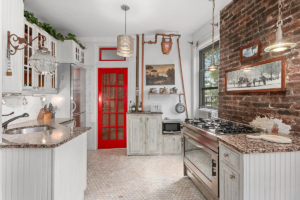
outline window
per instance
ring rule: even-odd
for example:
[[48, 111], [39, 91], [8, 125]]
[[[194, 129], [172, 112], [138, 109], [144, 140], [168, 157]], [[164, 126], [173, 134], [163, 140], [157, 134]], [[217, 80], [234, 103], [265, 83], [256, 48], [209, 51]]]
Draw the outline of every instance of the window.
[[[207, 69], [211, 63], [212, 50], [212, 46], [209, 46], [199, 52], [200, 60], [199, 58], [200, 68], [200, 107], [204, 107], [209, 108], [218, 109], [218, 95], [219, 75], [219, 70], [213, 71], [207, 71]], [[216, 65], [219, 65], [219, 42], [215, 42], [215, 50], [214, 54], [215, 62]]]

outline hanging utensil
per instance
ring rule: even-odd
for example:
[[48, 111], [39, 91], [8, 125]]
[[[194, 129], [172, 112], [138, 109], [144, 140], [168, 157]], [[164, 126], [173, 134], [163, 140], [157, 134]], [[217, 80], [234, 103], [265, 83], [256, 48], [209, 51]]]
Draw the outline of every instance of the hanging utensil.
[[185, 105], [181, 103], [181, 95], [185, 95], [183, 94], [179, 94], [179, 102], [175, 107], [175, 111], [178, 113], [183, 113], [187, 110], [186, 109]]

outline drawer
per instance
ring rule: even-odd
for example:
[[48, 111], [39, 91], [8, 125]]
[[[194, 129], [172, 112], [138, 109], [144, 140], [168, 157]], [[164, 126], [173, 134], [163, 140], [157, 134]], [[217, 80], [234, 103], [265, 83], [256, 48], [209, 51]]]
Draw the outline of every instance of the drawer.
[[222, 144], [220, 144], [220, 159], [225, 162], [232, 167], [236, 169], [239, 169], [240, 161], [240, 157], [239, 153], [236, 152], [232, 150], [228, 147]]

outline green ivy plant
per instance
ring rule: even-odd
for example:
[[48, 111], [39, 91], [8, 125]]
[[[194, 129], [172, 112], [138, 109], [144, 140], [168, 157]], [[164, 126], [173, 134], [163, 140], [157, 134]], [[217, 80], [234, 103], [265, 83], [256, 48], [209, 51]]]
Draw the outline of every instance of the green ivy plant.
[[71, 33], [68, 33], [68, 36], [65, 37], [66, 40], [74, 40], [77, 44], [78, 42], [78, 44], [82, 49], [86, 49], [85, 48], [76, 38], [76, 35]]
[[82, 44], [78, 42], [75, 35], [71, 33], [68, 34], [68, 36], [64, 37], [62, 34], [57, 32], [50, 24], [39, 22], [37, 18], [35, 17], [33, 13], [28, 11], [24, 11], [24, 16], [29, 23], [35, 24], [44, 30], [48, 33], [53, 37], [58, 40], [63, 41], [66, 39], [69, 40], [73, 40], [77, 43], [78, 43], [81, 48], [84, 49], [86, 48], [82, 45]]

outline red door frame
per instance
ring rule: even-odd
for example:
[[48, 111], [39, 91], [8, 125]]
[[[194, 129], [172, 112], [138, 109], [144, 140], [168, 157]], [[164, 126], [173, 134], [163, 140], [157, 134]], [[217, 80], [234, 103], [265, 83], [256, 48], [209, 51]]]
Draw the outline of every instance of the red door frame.
[[[122, 148], [126, 148], [126, 139], [127, 135], [126, 124], [127, 102], [128, 95], [127, 89], [128, 91], [128, 69], [126, 68], [99, 68], [98, 71], [98, 149]], [[124, 102], [124, 123], [122, 127], [124, 128], [124, 135], [123, 140], [102, 140], [102, 113], [103, 115], [102, 108], [102, 84], [103, 78], [102, 74], [104, 73], [124, 73], [124, 86], [123, 84], [124, 90]], [[116, 128], [116, 135], [117, 133], [117, 129], [121, 126], [117, 126], [118, 120], [117, 113], [118, 115], [118, 108], [117, 106], [118, 102], [117, 100], [122, 100], [120, 99], [113, 99], [117, 101], [116, 102], [116, 112], [111, 113], [110, 110], [110, 100], [108, 106], [109, 110], [108, 114], [116, 114], [116, 126], [113, 126], [113, 128]], [[121, 87], [123, 86], [114, 85], [114, 87]], [[109, 117], [109, 126], [110, 124], [110, 115]], [[110, 75], [109, 77], [109, 85], [110, 83]], [[110, 87], [109, 89], [109, 94], [110, 92]], [[110, 139], [110, 134], [109, 137]]]

